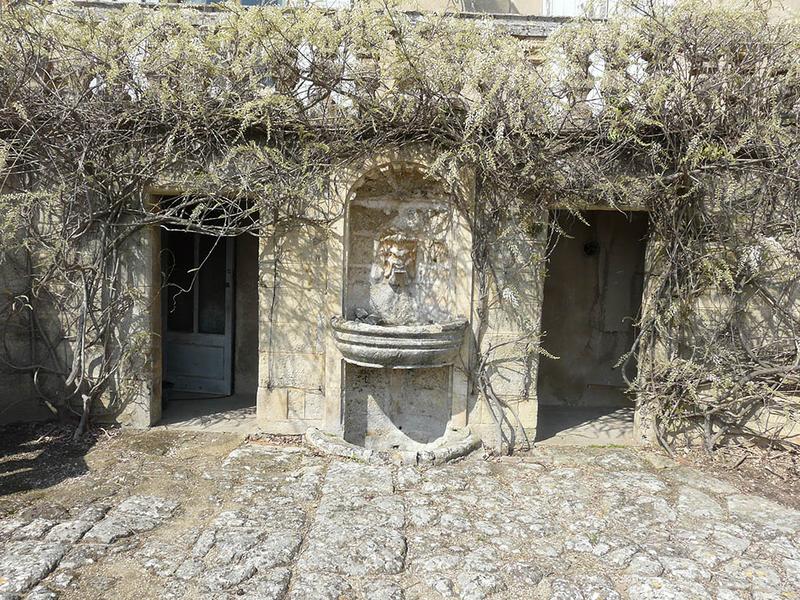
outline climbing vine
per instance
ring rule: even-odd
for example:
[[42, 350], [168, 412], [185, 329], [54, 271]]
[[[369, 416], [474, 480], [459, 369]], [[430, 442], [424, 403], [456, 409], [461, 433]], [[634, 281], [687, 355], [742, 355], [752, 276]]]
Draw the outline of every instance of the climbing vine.
[[[425, 148], [434, 159], [429, 174], [455, 190], [466, 171], [475, 179], [476, 202], [462, 208], [471, 226], [480, 299], [487, 300], [498, 282], [488, 246], [514, 229], [530, 237], [552, 206], [575, 211], [586, 206], [647, 209], [650, 216], [649, 272], [636, 344], [622, 361], [638, 358], [638, 372], [630, 385], [663, 445], [671, 449], [679, 432], [696, 427], [708, 450], [735, 434], [789, 444], [785, 430], [772, 428], [766, 416], [778, 413], [780, 423], [797, 423], [800, 391], [800, 135], [800, 39], [797, 22], [771, 20], [766, 10], [745, 2], [718, 7], [697, 0], [668, 7], [640, 1], [608, 21], [577, 20], [562, 27], [544, 43], [514, 37], [496, 21], [404, 13], [392, 5], [358, 1], [351, 10], [334, 12], [222, 6], [212, 12], [171, 6], [100, 9], [60, 2], [7, 4], [0, 11], [0, 202], [4, 276], [16, 269], [21, 284], [2, 300], [5, 367], [29, 374], [39, 397], [57, 412], [82, 414], [80, 432], [93, 404], [103, 398], [108, 410], [119, 410], [127, 377], [147, 350], [147, 336], [130, 336], [141, 286], [126, 264], [146, 228], [188, 229], [218, 236], [266, 233], [280, 224], [301, 221], [324, 225], [336, 217], [326, 194], [337, 166], [390, 149]], [[485, 375], [491, 349], [479, 349], [472, 377], [500, 420], [515, 426]], [[168, 188], [181, 192], [155, 204], [147, 190]], [[537, 323], [526, 323], [533, 353], [539, 351]], [[513, 304], [516, 292], [508, 287], [496, 296]], [[509, 248], [518, 261], [530, 260], [523, 248]], [[30, 340], [28, 352], [19, 353], [19, 338]]]

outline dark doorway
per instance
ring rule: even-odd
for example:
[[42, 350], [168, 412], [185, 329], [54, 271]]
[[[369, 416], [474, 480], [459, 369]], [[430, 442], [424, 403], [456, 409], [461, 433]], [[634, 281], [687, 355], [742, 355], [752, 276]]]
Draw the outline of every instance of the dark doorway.
[[[540, 411], [537, 441], [566, 435], [576, 442], [624, 442], [625, 436], [632, 435], [633, 401], [626, 395], [622, 369], [617, 366], [619, 360], [632, 346], [636, 333], [634, 325], [640, 309], [643, 287], [647, 224], [647, 212], [585, 211], [580, 218], [565, 211], [554, 211], [550, 217], [554, 228], [556, 224], [567, 234], [556, 238], [549, 254], [542, 315], [543, 347], [559, 360], [541, 357], [537, 388]], [[635, 359], [626, 365], [629, 377], [635, 374]]]
[[168, 392], [192, 392], [227, 396], [232, 393], [233, 377], [232, 364], [233, 320], [233, 240], [180, 231], [165, 231], [162, 244], [162, 276], [165, 282], [162, 317], [163, 335], [164, 381]]
[[163, 231], [162, 236], [161, 266], [163, 287], [162, 292], [162, 387], [165, 404], [161, 423], [169, 427], [193, 430], [248, 432], [255, 431], [255, 410], [258, 373], [258, 237], [249, 233], [228, 239], [180, 231]]

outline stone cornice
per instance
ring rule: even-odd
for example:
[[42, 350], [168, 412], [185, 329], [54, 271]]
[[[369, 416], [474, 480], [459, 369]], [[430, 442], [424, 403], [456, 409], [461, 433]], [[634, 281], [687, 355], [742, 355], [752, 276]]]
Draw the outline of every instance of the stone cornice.
[[[460, 12], [448, 14], [457, 18], [468, 19], [489, 19], [506, 28], [512, 35], [522, 38], [546, 38], [571, 18], [567, 17], [555, 17], [531, 16], [512, 14], [500, 14]], [[168, 7], [178, 9], [189, 9], [211, 14], [220, 12], [224, 10], [212, 4], [168, 3], [148, 1], [112, 0], [75, 0], [75, 5], [81, 7], [103, 9], [120, 9], [130, 6], [139, 6], [149, 8]], [[423, 13], [416, 11], [405, 11], [408, 16], [413, 20], [421, 18]], [[241, 7], [245, 9], [250, 7]]]

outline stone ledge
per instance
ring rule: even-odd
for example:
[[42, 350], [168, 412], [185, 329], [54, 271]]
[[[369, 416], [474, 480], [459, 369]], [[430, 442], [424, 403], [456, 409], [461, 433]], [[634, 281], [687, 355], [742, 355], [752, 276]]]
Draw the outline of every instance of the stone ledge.
[[[571, 21], [572, 17], [560, 17], [479, 12], [447, 13], [456, 18], [469, 20], [484, 19], [490, 20], [504, 27], [515, 37], [528, 38], [547, 38], [566, 22]], [[174, 9], [187, 9], [212, 15], [221, 13], [225, 9], [212, 4], [169, 2], [159, 2], [155, 0], [76, 0], [75, 5], [79, 7], [118, 10], [130, 6], [139, 6], [152, 9], [160, 7], [166, 7]], [[419, 11], [404, 11], [413, 22], [417, 21], [427, 14]], [[295, 8], [287, 8], [284, 10], [298, 10]], [[243, 9], [250, 8], [243, 5]]]
[[322, 420], [293, 420], [291, 421], [259, 421], [258, 425], [261, 432], [269, 434], [288, 435], [303, 435], [310, 428], [322, 427]]

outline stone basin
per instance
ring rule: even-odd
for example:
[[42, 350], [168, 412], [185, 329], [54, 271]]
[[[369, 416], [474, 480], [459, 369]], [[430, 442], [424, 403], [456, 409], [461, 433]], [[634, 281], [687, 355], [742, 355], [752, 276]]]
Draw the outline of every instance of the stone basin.
[[467, 323], [466, 319], [458, 319], [443, 323], [423, 325], [376, 325], [334, 317], [331, 321], [335, 343], [347, 362], [367, 367], [405, 369], [439, 367], [453, 364], [461, 346]]

